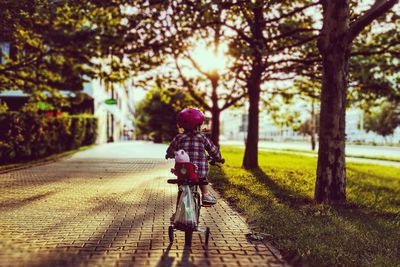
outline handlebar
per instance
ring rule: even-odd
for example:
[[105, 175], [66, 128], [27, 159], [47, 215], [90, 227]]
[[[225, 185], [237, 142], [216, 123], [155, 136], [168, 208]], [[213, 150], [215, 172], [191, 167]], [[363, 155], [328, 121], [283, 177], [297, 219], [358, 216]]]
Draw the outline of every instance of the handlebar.
[[206, 181], [192, 182], [184, 180], [174, 179], [169, 179], [168, 178], [167, 183], [171, 184], [186, 185], [192, 186], [201, 185], [208, 185], [208, 182]]
[[[222, 159], [214, 159], [210, 156], [208, 154], [207, 158], [207, 162], [208, 161], [210, 165], [217, 166], [218, 166], [217, 163], [223, 164], [225, 163], [225, 159], [221, 158]], [[165, 155], [165, 159], [172, 159], [174, 158], [172, 155], [172, 157], [167, 154]]]
[[209, 161], [209, 164], [215, 166], [220, 166], [216, 163], [220, 163], [223, 164], [225, 163], [225, 159], [221, 158], [222, 159], [214, 159], [210, 156], [207, 156], [207, 160]]

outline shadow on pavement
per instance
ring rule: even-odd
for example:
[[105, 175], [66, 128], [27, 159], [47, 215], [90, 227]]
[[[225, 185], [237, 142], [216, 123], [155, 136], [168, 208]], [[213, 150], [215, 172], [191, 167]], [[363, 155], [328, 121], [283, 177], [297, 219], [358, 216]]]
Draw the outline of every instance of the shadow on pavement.
[[170, 243], [167, 248], [166, 248], [157, 265], [157, 267], [170, 267], [172, 266], [175, 259], [174, 257], [169, 256], [169, 253], [173, 244], [171, 243]]
[[47, 192], [45, 193], [39, 194], [21, 199], [19, 199], [8, 201], [1, 201], [0, 204], [0, 210], [5, 211], [10, 211], [14, 209], [20, 208], [23, 206], [33, 204], [33, 202], [42, 200], [43, 199], [56, 193], [54, 192]]
[[[117, 263], [144, 264], [149, 260], [148, 254], [155, 251], [154, 247], [163, 244], [163, 228], [158, 222], [163, 222], [162, 216], [172, 203], [168, 197], [158, 197], [161, 186], [151, 187], [152, 182], [158, 183], [157, 179], [164, 179], [156, 173], [152, 177], [153, 166], [146, 161], [136, 170], [127, 169], [121, 173], [120, 165], [109, 165], [107, 174], [101, 171], [105, 168], [95, 163], [90, 163], [81, 170], [74, 169], [74, 164], [62, 162], [62, 173], [55, 166], [46, 173], [36, 169], [36, 174], [26, 176], [21, 172], [2, 182], [9, 185], [9, 190], [16, 194], [20, 192], [29, 196], [17, 201], [3, 202], [1, 208], [5, 211], [18, 208], [46, 198], [51, 207], [55, 207], [53, 220], [45, 222], [41, 214], [51, 217], [51, 208], [46, 208], [48, 204], [41, 205], [39, 214], [33, 213], [19, 219], [18, 223], [26, 223], [29, 230], [24, 238], [34, 240], [34, 249], [22, 248], [26, 250], [25, 256], [14, 261], [15, 266], [79, 266], [83, 264], [92, 265], [96, 264], [113, 265]], [[66, 195], [62, 197], [50, 198], [54, 192], [32, 195], [31, 191], [25, 189], [39, 190], [54, 186]], [[133, 184], [129, 184], [130, 173], [137, 176], [139, 172], [151, 177], [151, 181], [142, 178]], [[116, 185], [117, 193], [107, 187], [108, 183], [112, 184], [114, 179], [121, 178], [122, 185]], [[92, 185], [93, 180], [93, 191], [89, 189], [88, 199], [79, 191], [81, 186], [88, 188]], [[140, 200], [130, 203], [128, 198], [139, 196]], [[133, 194], [137, 190], [134, 186], [142, 188], [138, 195]], [[97, 185], [103, 195], [95, 193]], [[97, 224], [91, 225], [92, 220]], [[81, 178], [88, 176], [87, 180]], [[60, 208], [57, 203], [62, 203]], [[106, 259], [111, 261], [102, 262]]]
[[[79, 266], [88, 262], [95, 263], [97, 258], [100, 262], [103, 256], [107, 256], [114, 259], [114, 263], [123, 259], [117, 254], [125, 253], [126, 258], [129, 259], [131, 264], [136, 263], [141, 264], [145, 263], [139, 259], [132, 262], [132, 257], [141, 255], [136, 255], [135, 247], [138, 248], [142, 247], [146, 251], [143, 255], [148, 253], [146, 247], [151, 244], [151, 238], [136, 239], [130, 236], [136, 235], [137, 237], [140, 234], [134, 230], [140, 231], [141, 227], [149, 225], [150, 229], [153, 222], [154, 217], [144, 213], [139, 213], [122, 218], [112, 220], [110, 224], [103, 229], [99, 229], [97, 233], [82, 243], [77, 242], [73, 245], [60, 246], [55, 249], [50, 249], [46, 257], [35, 257], [29, 265], [33, 267], [46, 266]], [[95, 208], [96, 211], [113, 211], [108, 203], [103, 203], [102, 205]], [[128, 203], [120, 203], [114, 211], [117, 213], [122, 208], [127, 208]], [[163, 199], [152, 200], [155, 206], [163, 204]], [[162, 232], [153, 231], [153, 236], [163, 236]], [[161, 210], [155, 215], [159, 218], [162, 214], [163, 210]], [[115, 254], [115, 257], [110, 256], [110, 254]], [[114, 201], [114, 205], [119, 203]], [[129, 241], [132, 243], [125, 243]]]
[[190, 247], [185, 247], [182, 253], [182, 255], [181, 259], [178, 264], [178, 266], [183, 267], [192, 267], [197, 266], [190, 261], [190, 257], [191, 251]]

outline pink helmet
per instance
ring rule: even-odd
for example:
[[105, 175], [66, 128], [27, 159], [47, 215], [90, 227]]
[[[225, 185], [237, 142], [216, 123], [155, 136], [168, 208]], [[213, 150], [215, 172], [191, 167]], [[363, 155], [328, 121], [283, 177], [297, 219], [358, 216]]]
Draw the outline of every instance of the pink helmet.
[[191, 130], [196, 128], [196, 127], [201, 125], [204, 121], [205, 119], [204, 115], [200, 110], [193, 108], [187, 108], [178, 113], [177, 118], [177, 122], [178, 126], [187, 130]]

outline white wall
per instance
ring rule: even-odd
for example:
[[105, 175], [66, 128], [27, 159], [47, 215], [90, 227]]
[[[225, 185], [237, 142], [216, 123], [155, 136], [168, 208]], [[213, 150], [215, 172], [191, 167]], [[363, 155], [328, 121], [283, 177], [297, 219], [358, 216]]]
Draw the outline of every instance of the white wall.
[[[98, 135], [97, 144], [106, 143], [109, 135], [107, 131], [111, 132], [111, 118], [110, 116], [112, 113], [114, 122], [113, 125], [113, 140], [116, 142], [122, 139], [123, 131], [125, 129], [129, 130], [133, 129], [133, 123], [134, 111], [132, 102], [132, 98], [127, 94], [131, 89], [129, 80], [123, 84], [114, 84], [114, 97], [117, 101], [116, 105], [106, 105], [104, 100], [112, 98], [111, 93], [111, 89], [107, 91], [104, 83], [97, 79], [95, 79], [85, 85], [84, 91], [94, 98], [94, 114], [98, 119]], [[109, 123], [107, 130], [107, 119]]]

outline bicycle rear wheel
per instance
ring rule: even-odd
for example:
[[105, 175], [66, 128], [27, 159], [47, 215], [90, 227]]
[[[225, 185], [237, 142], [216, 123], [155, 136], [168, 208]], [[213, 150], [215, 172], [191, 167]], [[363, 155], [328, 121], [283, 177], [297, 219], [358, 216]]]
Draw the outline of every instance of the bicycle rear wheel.
[[191, 230], [186, 230], [185, 233], [185, 246], [191, 246], [192, 241], [193, 231]]

